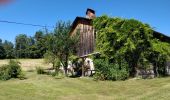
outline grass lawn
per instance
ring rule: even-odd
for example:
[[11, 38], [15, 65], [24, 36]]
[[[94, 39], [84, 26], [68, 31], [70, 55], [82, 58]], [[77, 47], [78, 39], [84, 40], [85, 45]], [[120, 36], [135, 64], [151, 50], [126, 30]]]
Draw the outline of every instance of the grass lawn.
[[168, 100], [170, 96], [170, 78], [159, 78], [148, 80], [136, 80], [132, 79], [125, 81], [119, 81], [115, 82], [109, 81], [95, 81], [94, 82], [92, 78], [73, 78], [55, 79], [54, 77], [45, 75], [37, 75], [36, 72], [25, 72], [28, 79], [24, 80], [13, 79], [6, 81], [0, 81], [0, 100], [139, 100], [137, 99], [146, 100]]

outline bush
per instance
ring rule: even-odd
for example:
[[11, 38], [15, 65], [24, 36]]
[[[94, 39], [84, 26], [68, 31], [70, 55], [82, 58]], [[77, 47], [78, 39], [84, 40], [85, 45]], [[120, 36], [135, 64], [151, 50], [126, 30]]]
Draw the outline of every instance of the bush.
[[21, 80], [28, 79], [25, 77], [25, 73], [21, 72], [18, 76], [19, 79]]
[[36, 67], [36, 70], [37, 74], [45, 74], [45, 72], [43, 68], [41, 67]]
[[11, 75], [9, 73], [9, 68], [8, 67], [10, 66], [6, 65], [4, 65], [0, 67], [0, 80], [7, 80], [11, 78]]
[[0, 80], [9, 80], [11, 78], [19, 78], [19, 76], [20, 76], [22, 72], [21, 68], [19, 64], [19, 62], [12, 60], [10, 60], [8, 65], [4, 65], [1, 67], [0, 68]]
[[20, 62], [12, 60], [10, 60], [9, 63], [9, 73], [11, 76], [11, 78], [18, 78], [18, 77], [21, 73], [22, 72], [21, 67], [19, 64], [20, 64]]
[[54, 78], [57, 79], [61, 79], [65, 77], [64, 73], [60, 71], [56, 74], [55, 74]]
[[118, 63], [112, 64], [114, 63], [110, 63], [106, 60], [102, 59], [96, 59], [95, 61], [94, 59], [95, 69], [96, 67], [96, 72], [94, 76], [95, 79], [98, 80], [114, 80], [112, 81], [120, 80], [124, 80], [128, 78], [129, 76], [129, 71], [127, 70], [128, 68], [127, 63], [123, 62], [122, 63], [121, 65], [117, 64]]

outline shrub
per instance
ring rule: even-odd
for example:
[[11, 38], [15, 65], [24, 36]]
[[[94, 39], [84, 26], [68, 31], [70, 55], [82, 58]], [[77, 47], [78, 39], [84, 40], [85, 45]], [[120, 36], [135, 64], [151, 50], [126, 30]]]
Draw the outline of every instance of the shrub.
[[9, 63], [8, 67], [9, 65], [9, 73], [11, 76], [11, 78], [18, 78], [18, 77], [21, 73], [22, 72], [21, 67], [19, 64], [20, 64], [20, 62], [12, 60], [10, 60]]
[[6, 65], [4, 65], [0, 67], [0, 80], [7, 80], [11, 78], [11, 75], [9, 73], [9, 68], [8, 67], [10, 66]]
[[19, 64], [19, 62], [12, 60], [10, 60], [8, 65], [4, 65], [1, 67], [0, 68], [0, 80], [9, 80], [11, 78], [19, 78], [19, 76], [20, 76], [22, 72], [21, 68]]
[[21, 72], [18, 76], [19, 79], [22, 80], [27, 79], [25, 75], [25, 73]]
[[37, 74], [45, 74], [45, 72], [43, 68], [41, 67], [36, 67], [36, 70]]
[[96, 67], [96, 72], [94, 76], [95, 79], [98, 80], [114, 80], [112, 81], [120, 80], [124, 80], [128, 78], [129, 76], [129, 71], [127, 70], [128, 68], [127, 63], [123, 62], [122, 61], [121, 65], [117, 64], [118, 63], [112, 64], [114, 63], [110, 63], [106, 60], [102, 59], [96, 59], [95, 61], [94, 59], [95, 69]]

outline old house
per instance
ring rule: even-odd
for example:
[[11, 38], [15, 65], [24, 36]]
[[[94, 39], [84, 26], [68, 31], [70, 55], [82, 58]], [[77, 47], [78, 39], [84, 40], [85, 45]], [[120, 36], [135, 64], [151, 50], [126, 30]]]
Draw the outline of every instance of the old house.
[[[76, 18], [73, 23], [72, 26], [72, 28], [70, 32], [70, 35], [73, 35], [77, 33], [78, 31], [80, 35], [80, 42], [77, 55], [80, 57], [83, 57], [88, 55], [89, 54], [93, 53], [95, 46], [95, 30], [92, 25], [92, 19], [96, 17], [95, 15], [95, 11], [91, 9], [87, 9], [86, 13], [86, 17], [76, 17]], [[155, 31], [154, 30], [153, 35], [154, 37], [164, 42], [166, 42], [170, 43], [170, 37], [167, 36], [159, 32]]]
[[[89, 77], [93, 72], [94, 74], [94, 68], [92, 60], [88, 60], [88, 55], [93, 53], [94, 52], [95, 44], [95, 31], [92, 25], [92, 19], [95, 18], [95, 11], [91, 9], [87, 9], [86, 13], [86, 17], [76, 17], [76, 18], [73, 23], [72, 26], [72, 28], [70, 32], [70, 36], [74, 35], [75, 34], [79, 33], [79, 37], [80, 39], [78, 44], [76, 44], [80, 46], [77, 49], [78, 53], [77, 51], [77, 56], [83, 59], [83, 63], [84, 63], [82, 66], [82, 76], [83, 76], [87, 73]], [[87, 63], [87, 61], [89, 65], [93, 65], [88, 67], [90, 68], [86, 68]], [[91, 74], [88, 74], [89, 73]]]
[[[94, 53], [95, 45], [95, 29], [93, 27], [92, 23], [92, 19], [96, 17], [95, 15], [95, 11], [91, 9], [87, 9], [86, 13], [86, 17], [76, 17], [76, 18], [73, 23], [72, 26], [72, 28], [70, 32], [70, 36], [71, 36], [78, 33], [80, 34], [79, 47], [76, 49], [78, 49], [77, 56], [80, 56], [78, 57], [83, 58], [84, 61], [84, 63], [89, 54], [96, 54]], [[153, 34], [154, 38], [156, 38], [160, 40], [161, 41], [170, 43], [170, 37], [167, 36], [159, 32], [154, 31]], [[170, 72], [170, 68], [168, 65], [167, 69], [168, 73]], [[82, 67], [82, 73], [84, 73], [84, 72], [83, 68], [85, 67]]]
[[70, 35], [75, 35], [73, 34], [79, 33], [80, 39], [79, 47], [78, 49], [77, 56], [82, 57], [84, 57], [91, 53], [93, 53], [95, 45], [95, 31], [92, 25], [92, 21], [91, 21], [94, 17], [95, 19], [95, 11], [91, 9], [87, 9], [86, 13], [86, 17], [76, 17], [76, 18], [73, 23], [72, 26], [72, 28], [70, 32]]

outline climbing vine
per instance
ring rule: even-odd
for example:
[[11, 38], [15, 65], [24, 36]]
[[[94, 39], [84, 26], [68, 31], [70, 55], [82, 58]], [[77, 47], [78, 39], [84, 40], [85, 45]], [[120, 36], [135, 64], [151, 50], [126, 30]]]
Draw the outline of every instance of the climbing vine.
[[168, 43], [162, 42], [158, 39], [155, 39], [155, 37], [153, 37], [153, 29], [147, 24], [145, 24], [139, 21], [134, 19], [130, 19], [116, 18], [109, 17], [105, 15], [104, 15], [93, 20], [93, 24], [95, 28], [97, 34], [96, 35], [96, 51], [100, 52], [103, 58], [108, 60], [110, 64], [118, 63], [121, 67], [121, 63], [125, 63], [124, 62], [128, 64], [128, 70], [131, 76], [135, 76], [137, 67], [141, 66], [146, 69], [147, 65], [151, 64], [155, 67], [156, 67], [154, 71], [157, 75], [160, 74], [165, 74], [162, 69], [166, 70], [165, 69], [165, 64], [164, 64], [170, 56], [170, 44]]

